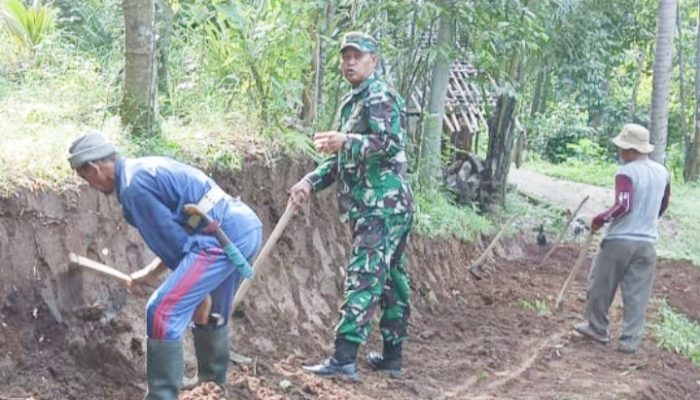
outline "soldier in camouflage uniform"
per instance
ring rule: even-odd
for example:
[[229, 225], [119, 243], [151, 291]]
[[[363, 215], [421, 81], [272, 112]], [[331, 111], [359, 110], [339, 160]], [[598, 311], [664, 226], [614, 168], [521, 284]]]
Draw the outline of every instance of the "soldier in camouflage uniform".
[[409, 287], [405, 252], [413, 215], [413, 195], [407, 179], [405, 112], [405, 101], [385, 82], [377, 76], [378, 46], [374, 38], [363, 33], [353, 32], [346, 34], [341, 49], [343, 73], [353, 89], [343, 98], [339, 113], [339, 131], [324, 132], [313, 135], [317, 150], [331, 155], [291, 188], [291, 201], [298, 205], [304, 203], [312, 192], [318, 192], [337, 182], [337, 195], [341, 222], [350, 221], [354, 240], [346, 275], [344, 301], [341, 308], [341, 318], [335, 329], [335, 352], [333, 356], [317, 365], [303, 367], [308, 371], [320, 375], [344, 375], [357, 380], [356, 361], [358, 346], [366, 342], [378, 307], [383, 309], [380, 325], [384, 345], [382, 353], [370, 352], [368, 360], [373, 369], [387, 371], [394, 377], [400, 377], [402, 343], [406, 338], [409, 313]]

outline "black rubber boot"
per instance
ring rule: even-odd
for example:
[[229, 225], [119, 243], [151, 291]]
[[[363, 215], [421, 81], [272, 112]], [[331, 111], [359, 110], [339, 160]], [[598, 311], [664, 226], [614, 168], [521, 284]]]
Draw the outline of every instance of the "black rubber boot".
[[384, 345], [382, 354], [375, 352], [370, 352], [367, 358], [368, 362], [375, 371], [385, 371], [393, 378], [398, 379], [402, 378], [401, 370], [402, 364], [402, 342], [395, 345], [385, 342]]
[[356, 343], [348, 341], [342, 338], [337, 338], [335, 342], [335, 351], [334, 355], [318, 364], [309, 366], [302, 366], [303, 370], [322, 376], [342, 376], [348, 378], [353, 381], [358, 381], [359, 379], [357, 372], [356, 358], [359, 345]]
[[193, 330], [194, 345], [198, 368], [198, 378], [199, 382], [214, 382], [223, 387], [226, 380], [226, 374], [229, 363], [229, 351], [228, 326], [223, 326], [215, 329], [208, 327], [195, 327]]
[[147, 378], [148, 390], [144, 400], [177, 400], [181, 385], [184, 367], [182, 341], [165, 341], [150, 339], [147, 340]]

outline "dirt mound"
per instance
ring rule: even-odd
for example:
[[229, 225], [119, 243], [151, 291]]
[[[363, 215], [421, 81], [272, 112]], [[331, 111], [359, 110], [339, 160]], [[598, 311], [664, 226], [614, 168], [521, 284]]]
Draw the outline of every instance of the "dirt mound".
[[224, 391], [220, 386], [216, 384], [211, 382], [206, 382], [198, 385], [190, 390], [184, 391], [179, 395], [179, 400], [225, 400], [226, 398]]
[[[610, 346], [595, 345], [572, 334], [569, 327], [582, 315], [586, 269], [582, 269], [560, 314], [546, 312], [576, 256], [577, 246], [563, 247], [544, 267], [537, 267], [545, 249], [519, 239], [496, 248], [488, 278], [476, 283], [468, 277], [469, 261], [477, 256], [475, 249], [456, 240], [438, 241], [415, 237], [410, 247], [413, 293], [410, 340], [405, 350], [405, 380], [395, 380], [374, 372], [360, 359], [361, 383], [353, 384], [338, 379], [323, 379], [303, 373], [299, 366], [329, 356], [343, 283], [342, 270], [350, 241], [349, 230], [338, 223], [334, 194], [330, 191], [314, 199], [290, 224], [274, 251], [269, 269], [257, 275], [242, 312], [232, 320], [232, 349], [253, 358], [251, 364], [231, 367], [226, 390], [230, 398], [255, 399], [633, 399], [684, 399], [698, 394], [698, 369], [679, 356], [660, 352], [649, 338], [636, 355], [622, 356]], [[143, 317], [144, 300], [130, 297], [118, 283], [67, 268], [69, 250], [130, 272], [146, 264], [151, 256], [136, 233], [122, 218], [116, 200], [84, 189], [77, 193], [27, 193], [0, 200], [0, 390], [0, 397], [47, 399], [137, 399], [144, 395], [145, 328]], [[287, 189], [310, 167], [282, 161], [273, 166], [252, 161], [237, 175], [214, 170], [217, 181], [257, 209], [269, 233], [284, 209]], [[700, 293], [691, 293], [700, 278], [700, 270], [681, 263], [660, 262], [655, 289], [673, 305], [690, 312], [700, 310]], [[182, 395], [191, 398], [216, 398], [212, 387], [202, 387]], [[369, 344], [361, 348], [361, 357], [380, 346], [376, 328]], [[188, 377], [194, 374], [191, 347], [187, 351]], [[619, 320], [620, 309], [614, 306], [613, 320]], [[522, 234], [534, 237], [530, 226]]]

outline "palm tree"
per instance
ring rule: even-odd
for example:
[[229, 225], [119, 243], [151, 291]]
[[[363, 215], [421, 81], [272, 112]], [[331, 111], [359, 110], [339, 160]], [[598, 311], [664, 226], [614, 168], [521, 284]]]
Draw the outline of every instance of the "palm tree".
[[660, 0], [658, 12], [658, 25], [657, 30], [655, 56], [653, 70], [653, 85], [650, 129], [651, 141], [655, 146], [654, 151], [650, 154], [650, 158], [664, 164], [666, 141], [667, 143], [669, 97], [673, 49], [673, 40], [677, 6], [676, 0]]
[[[687, 181], [693, 181], [697, 180], [700, 173], [700, 19], [697, 26], [695, 65], [695, 97], [696, 101], [695, 112], [695, 118], [694, 135], [692, 139], [686, 137], [686, 155], [684, 169], [684, 179]], [[698, 14], [700, 17], [700, 0], [698, 3]]]

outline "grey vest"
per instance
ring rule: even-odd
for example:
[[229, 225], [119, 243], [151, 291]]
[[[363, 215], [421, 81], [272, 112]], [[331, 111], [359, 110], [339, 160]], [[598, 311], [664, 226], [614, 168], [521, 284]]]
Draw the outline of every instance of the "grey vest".
[[666, 187], [669, 182], [669, 173], [663, 165], [648, 159], [642, 159], [630, 162], [620, 167], [617, 174], [627, 176], [631, 179], [633, 187], [632, 210], [620, 218], [614, 219], [607, 230], [605, 239], [627, 239], [655, 243], [658, 238], [658, 215]]

